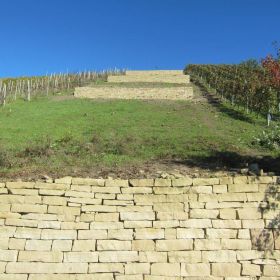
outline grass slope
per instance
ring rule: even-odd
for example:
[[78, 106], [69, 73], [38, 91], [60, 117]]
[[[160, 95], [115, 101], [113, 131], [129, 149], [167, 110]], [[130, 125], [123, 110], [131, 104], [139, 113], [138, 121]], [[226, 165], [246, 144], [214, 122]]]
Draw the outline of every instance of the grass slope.
[[60, 176], [80, 172], [84, 174], [91, 174], [94, 170], [106, 168], [128, 168], [132, 166], [140, 167], [146, 162], [156, 162], [164, 160], [194, 163], [211, 157], [216, 153], [231, 153], [235, 155], [248, 155], [253, 156], [270, 153], [251, 146], [252, 138], [263, 130], [266, 120], [252, 118], [245, 120], [239, 117], [241, 113], [233, 113], [226, 103], [217, 108], [206, 102], [195, 103], [191, 101], [166, 102], [154, 101], [95, 101], [83, 99], [59, 98], [38, 98], [30, 102], [18, 101], [0, 109], [0, 168], [2, 176], [10, 176], [16, 174], [26, 174], [31, 176], [36, 173], [53, 174]]

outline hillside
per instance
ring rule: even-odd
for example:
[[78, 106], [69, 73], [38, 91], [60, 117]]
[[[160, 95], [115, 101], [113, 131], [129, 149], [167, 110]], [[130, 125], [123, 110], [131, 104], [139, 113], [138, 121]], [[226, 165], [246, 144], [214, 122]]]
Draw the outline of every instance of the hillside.
[[262, 132], [266, 123], [265, 118], [245, 114], [236, 108], [232, 108], [229, 103], [221, 101], [213, 103], [208, 92], [188, 82], [188, 77], [176, 72], [175, 77], [172, 73], [163, 73], [168, 82], [163, 82], [157, 77], [151, 80], [151, 73], [140, 73], [141, 79], [135, 79], [129, 72], [124, 76], [109, 76], [109, 82], [100, 81], [93, 83], [88, 87], [97, 90], [105, 88], [110, 92], [114, 92], [121, 88], [130, 93], [140, 89], [144, 92], [149, 90], [165, 92], [177, 92], [182, 86], [193, 90], [193, 98], [186, 100], [131, 100], [76, 98], [70, 95], [56, 95], [32, 98], [30, 102], [19, 100], [7, 104], [0, 109], [1, 148], [0, 157], [1, 177], [17, 176], [34, 177], [44, 174], [55, 177], [64, 175], [107, 176], [118, 176], [125, 177], [131, 174], [138, 176], [156, 176], [156, 171], [169, 172], [179, 172], [186, 174], [209, 172], [229, 171], [233, 168], [245, 167], [245, 163], [259, 161], [259, 156], [268, 156], [262, 167], [268, 170], [273, 170], [275, 153], [252, 144], [253, 139]]

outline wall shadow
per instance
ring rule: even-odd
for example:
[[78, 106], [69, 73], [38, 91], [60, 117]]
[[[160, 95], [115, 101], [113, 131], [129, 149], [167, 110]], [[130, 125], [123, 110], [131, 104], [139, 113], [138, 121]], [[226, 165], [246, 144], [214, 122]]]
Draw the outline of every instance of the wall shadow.
[[189, 157], [183, 160], [172, 160], [172, 162], [180, 165], [184, 165], [192, 167], [198, 167], [203, 169], [207, 169], [213, 171], [221, 170], [225, 170], [229, 171], [232, 169], [238, 169], [246, 167], [248, 164], [257, 163], [259, 166], [259, 168], [264, 170], [264, 172], [273, 172], [277, 175], [280, 174], [280, 156], [276, 157], [266, 156], [261, 157], [257, 156], [243, 155], [236, 152], [228, 151], [219, 151], [213, 150], [209, 156], [195, 156]]
[[[280, 242], [278, 238], [280, 238], [280, 177], [277, 182], [269, 184], [264, 190], [264, 195], [258, 206], [258, 210], [261, 214], [262, 219], [266, 222], [264, 229], [250, 229], [252, 245], [252, 249], [262, 251], [265, 253], [273, 254], [275, 250], [280, 250]], [[197, 168], [206, 169], [212, 171], [238, 169], [243, 167], [247, 164], [254, 163], [258, 163], [259, 167], [265, 171], [263, 172], [273, 172], [277, 175], [280, 175], [280, 157], [275, 157], [275, 158], [268, 156], [262, 158], [240, 154], [233, 152], [212, 151], [211, 156], [196, 156], [183, 160], [178, 160], [172, 161], [175, 163]], [[277, 245], [275, 244], [277, 239]]]
[[255, 230], [254, 234], [250, 235], [256, 237], [252, 241], [253, 250], [254, 249], [261, 251], [265, 251], [265, 253], [269, 253], [274, 254], [274, 250], [280, 250], [280, 241], [276, 242], [280, 236], [280, 181], [273, 184], [269, 184], [265, 191], [264, 196], [262, 200], [259, 205], [258, 210], [261, 214], [266, 223], [265, 225], [265, 229]]

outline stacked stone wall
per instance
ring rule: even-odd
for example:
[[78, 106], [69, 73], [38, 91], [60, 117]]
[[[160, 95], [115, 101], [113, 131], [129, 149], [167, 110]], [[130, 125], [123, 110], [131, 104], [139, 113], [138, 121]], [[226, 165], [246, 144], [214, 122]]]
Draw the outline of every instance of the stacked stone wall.
[[91, 279], [142, 280], [175, 279], [234, 280], [243, 279], [280, 280], [280, 218], [279, 211], [280, 189], [276, 177], [243, 177], [154, 179], [111, 180], [68, 177], [47, 182], [10, 182], [0, 183], [0, 280], [87, 280]]

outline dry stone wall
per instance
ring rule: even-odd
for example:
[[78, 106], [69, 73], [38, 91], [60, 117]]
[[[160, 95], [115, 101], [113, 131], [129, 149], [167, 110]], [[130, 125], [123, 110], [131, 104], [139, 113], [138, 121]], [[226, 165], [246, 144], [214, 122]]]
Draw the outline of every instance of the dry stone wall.
[[91, 279], [142, 280], [175, 279], [234, 280], [243, 279], [280, 280], [280, 219], [279, 210], [280, 188], [277, 183], [278, 177], [245, 177], [152, 179], [114, 180], [72, 178], [68, 177], [47, 182], [12, 182], [0, 183], [0, 280], [86, 280]]
[[193, 87], [182, 87], [160, 88], [153, 87], [147, 88], [141, 88], [137, 87], [133, 88], [119, 87], [114, 87], [114, 88], [106, 86], [102, 87], [81, 87], [75, 88], [74, 96], [78, 98], [106, 99], [132, 99], [155, 100], [188, 100], [193, 98]]

